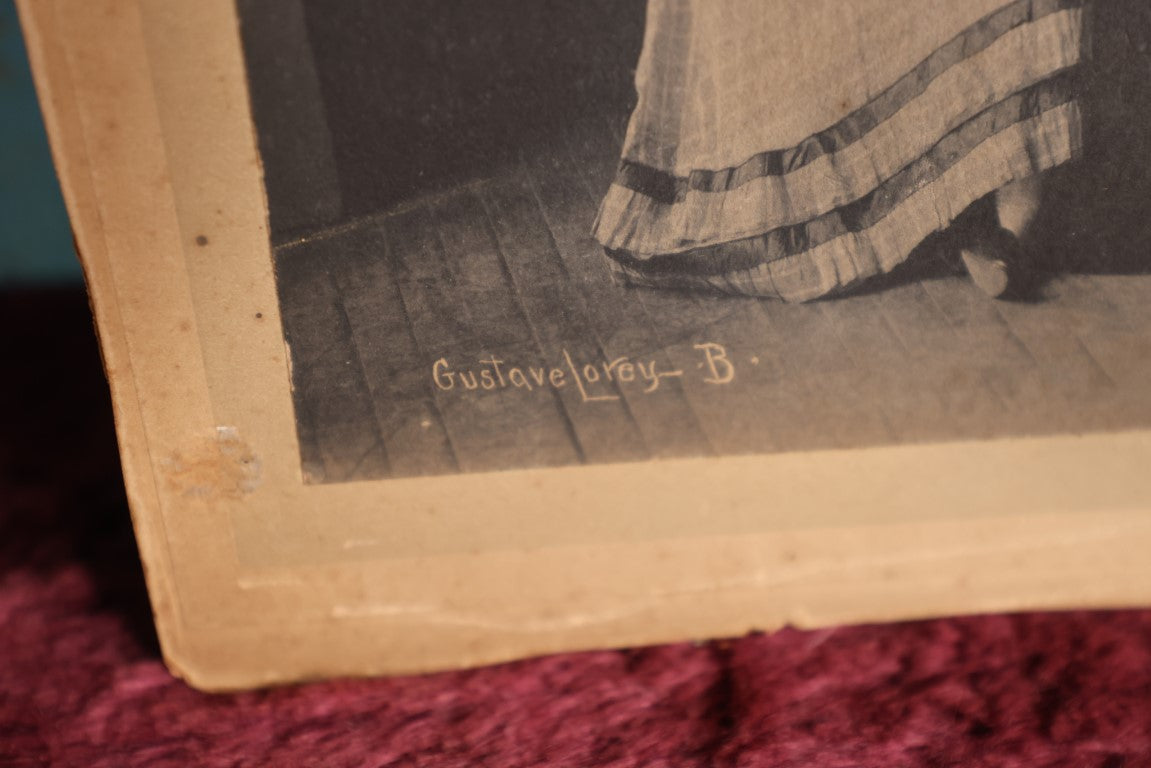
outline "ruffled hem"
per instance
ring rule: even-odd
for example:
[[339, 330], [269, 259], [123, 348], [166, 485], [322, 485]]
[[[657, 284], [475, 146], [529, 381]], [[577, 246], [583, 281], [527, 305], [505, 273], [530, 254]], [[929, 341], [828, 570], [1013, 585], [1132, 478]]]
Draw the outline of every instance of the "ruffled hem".
[[650, 286], [705, 287], [730, 292], [802, 301], [835, 292], [898, 265], [924, 237], [946, 226], [975, 200], [1010, 182], [1066, 162], [1080, 152], [1080, 118], [1075, 102], [1077, 67], [1084, 54], [1083, 0], [1015, 0], [967, 29], [865, 105], [832, 126], [787, 149], [769, 150], [731, 168], [692, 171], [681, 176], [628, 159], [636, 135], [644, 133], [633, 124], [625, 157], [597, 217], [594, 234], [631, 282]]
[[889, 188], [869, 198], [862, 214], [853, 219], [839, 211], [826, 218], [826, 237], [812, 235], [810, 229], [789, 229], [676, 254], [668, 254], [640, 260], [623, 251], [606, 249], [618, 271], [632, 284], [651, 287], [700, 289], [802, 302], [848, 290], [864, 280], [895, 269], [928, 235], [946, 228], [970, 205], [1001, 187], [1072, 160], [1082, 152], [1081, 119], [1077, 103], [1072, 98], [1038, 112], [1035, 116], [1008, 124], [972, 146], [940, 172], [924, 177], [913, 173], [898, 184], [899, 192]]

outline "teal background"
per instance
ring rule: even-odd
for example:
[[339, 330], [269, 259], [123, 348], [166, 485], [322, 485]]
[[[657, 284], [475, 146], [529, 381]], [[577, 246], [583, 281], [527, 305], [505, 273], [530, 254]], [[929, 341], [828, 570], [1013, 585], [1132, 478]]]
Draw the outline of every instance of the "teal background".
[[55, 174], [13, 0], [0, 0], [0, 285], [72, 283], [82, 280], [80, 267], [73, 248], [71, 230]]

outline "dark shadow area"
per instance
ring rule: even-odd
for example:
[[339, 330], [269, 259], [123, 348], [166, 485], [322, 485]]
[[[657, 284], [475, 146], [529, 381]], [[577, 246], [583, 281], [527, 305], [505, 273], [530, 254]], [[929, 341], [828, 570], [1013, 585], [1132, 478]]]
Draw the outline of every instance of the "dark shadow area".
[[347, 218], [388, 209], [403, 201], [489, 175], [555, 134], [562, 126], [590, 113], [609, 114], [628, 110], [633, 99], [633, 73], [642, 40], [644, 2], [640, 0], [486, 0], [482, 2], [407, 0], [346, 0], [336, 4], [322, 0], [304, 0], [307, 27], [327, 115]]
[[1083, 74], [1084, 154], [1082, 161], [1053, 171], [1045, 195], [1045, 204], [1036, 223], [1036, 252], [1048, 270], [1111, 274], [1146, 273], [1151, 267], [1151, 61], [1151, 4], [1143, 0], [1097, 0], [1092, 7], [1091, 59]]
[[109, 398], [84, 287], [62, 289], [6, 289], [0, 293], [0, 326], [8, 330], [0, 336], [0, 359], [5, 360], [5, 375], [0, 378], [0, 400], [6, 407], [0, 437], [0, 581], [14, 574], [34, 574], [47, 579], [63, 570], [80, 566], [91, 590], [59, 598], [66, 602], [55, 609], [117, 615], [147, 654], [160, 655], [125, 496]]
[[497, 174], [524, 155], [536, 156], [554, 147], [562, 128], [583, 119], [625, 119], [634, 102], [634, 71], [642, 44], [645, 0], [486, 0], [482, 2], [403, 0], [237, 0], [252, 104], [265, 174], [273, 241], [279, 243], [358, 217], [388, 211], [403, 203]]
[[645, 0], [486, 0], [482, 2], [403, 0], [341, 0], [237, 0], [254, 116], [265, 173], [273, 241], [280, 243], [350, 219], [388, 211], [406, 202], [494, 176], [525, 155], [534, 156], [555, 146], [559, 132], [575, 121], [626, 117], [634, 101], [634, 71], [642, 43]]
[[[835, 301], [841, 297], [881, 293], [896, 287], [928, 280], [936, 280], [963, 274], [963, 268], [958, 259], [951, 233], [933, 233], [916, 247], [905, 261], [896, 266], [891, 272], [870, 277], [857, 286], [845, 292], [821, 297], [816, 301]], [[985, 207], [986, 203], [982, 201], [971, 208], [978, 209]]]

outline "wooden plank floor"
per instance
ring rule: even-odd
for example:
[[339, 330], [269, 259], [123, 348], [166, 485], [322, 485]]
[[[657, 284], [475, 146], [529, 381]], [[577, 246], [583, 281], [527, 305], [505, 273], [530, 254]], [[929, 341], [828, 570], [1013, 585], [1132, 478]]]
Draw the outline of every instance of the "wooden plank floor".
[[1068, 274], [1052, 278], [1038, 302], [992, 302], [929, 253], [884, 288], [806, 305], [630, 288], [619, 284], [589, 232], [595, 209], [613, 171], [620, 127], [610, 121], [592, 121], [564, 132], [542, 156], [526, 157], [502, 174], [384, 215], [347, 223], [276, 248], [276, 270], [289, 349], [304, 475], [312, 483], [674, 457], [784, 451], [1149, 427], [1151, 418], [1151, 275]]

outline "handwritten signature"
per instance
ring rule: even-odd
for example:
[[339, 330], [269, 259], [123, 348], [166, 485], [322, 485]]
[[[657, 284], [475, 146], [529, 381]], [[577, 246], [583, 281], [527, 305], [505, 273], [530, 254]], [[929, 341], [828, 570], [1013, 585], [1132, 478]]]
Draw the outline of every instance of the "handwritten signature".
[[[562, 349], [560, 361], [554, 365], [517, 365], [492, 356], [478, 359], [474, 366], [456, 367], [444, 356], [432, 365], [432, 379], [435, 387], [442, 392], [491, 391], [514, 389], [529, 391], [549, 387], [558, 391], [574, 385], [584, 402], [619, 401], [623, 388], [634, 388], [645, 394], [654, 394], [668, 379], [681, 379], [686, 375], [683, 369], [662, 369], [655, 358], [639, 359], [626, 356], [588, 361], [574, 359], [567, 349]], [[704, 383], [720, 386], [730, 384], [736, 378], [736, 369], [723, 345], [711, 341], [692, 346], [700, 357], [698, 367]]]

